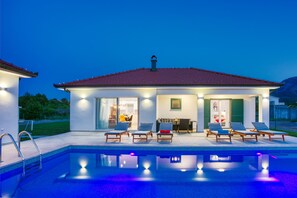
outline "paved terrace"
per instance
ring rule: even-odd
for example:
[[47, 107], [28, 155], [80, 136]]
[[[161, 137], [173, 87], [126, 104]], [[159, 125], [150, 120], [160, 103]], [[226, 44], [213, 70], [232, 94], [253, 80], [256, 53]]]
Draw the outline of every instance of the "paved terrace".
[[[240, 136], [233, 136], [231, 144], [228, 140], [222, 140], [219, 142], [215, 142], [215, 136], [206, 137], [204, 133], [179, 134], [175, 133], [173, 138], [173, 142], [157, 142], [156, 135], [147, 142], [138, 142], [132, 143], [132, 137], [122, 136], [122, 143], [114, 142], [110, 142], [106, 143], [105, 140], [104, 132], [70, 132], [62, 134], [35, 139], [36, 142], [44, 156], [49, 156], [55, 153], [56, 149], [69, 149], [69, 146], [75, 146], [76, 148], [111, 149], [131, 150], [131, 148], [135, 150], [139, 149], [142, 150], [191, 150], [195, 151], [216, 150], [272, 150], [297, 151], [297, 137], [286, 136], [284, 143], [280, 138], [269, 142], [268, 137], [259, 137], [258, 143], [254, 140], [247, 140], [243, 143]], [[21, 166], [21, 158], [18, 156], [13, 144], [7, 144], [2, 146], [2, 158], [3, 162], [0, 163], [0, 173], [11, 168]], [[31, 141], [25, 141], [21, 143], [21, 149], [26, 160], [27, 161], [32, 161], [37, 159], [38, 154]], [[8, 166], [13, 165], [15, 166]]]

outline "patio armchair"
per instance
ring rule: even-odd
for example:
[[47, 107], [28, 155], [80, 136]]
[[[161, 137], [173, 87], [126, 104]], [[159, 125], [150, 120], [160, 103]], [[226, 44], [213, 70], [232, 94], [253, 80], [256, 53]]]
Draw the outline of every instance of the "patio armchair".
[[223, 130], [220, 123], [208, 123], [209, 129], [207, 131], [207, 138], [210, 135], [215, 135], [216, 137], [216, 142], [218, 142], [218, 140], [223, 139], [229, 139], [230, 142], [232, 142], [231, 139], [232, 134], [230, 134], [228, 130]]
[[164, 122], [160, 123], [159, 132], [157, 134], [157, 142], [164, 140], [170, 140], [168, 141], [172, 142], [173, 134], [172, 130], [173, 128], [173, 124], [168, 122], [169, 123], [162, 123]]
[[[284, 136], [289, 134], [285, 133], [287, 132], [276, 131], [274, 130], [270, 130], [264, 122], [252, 122], [253, 126], [254, 124], [255, 129], [259, 134], [264, 135], [262, 136], [268, 135], [270, 141], [272, 141], [272, 139], [282, 139], [284, 142], [285, 140]], [[276, 135], [280, 135], [282, 137], [275, 137]], [[272, 138], [273, 137], [275, 138]]]
[[138, 131], [136, 131], [132, 133], [133, 142], [133, 144], [136, 139], [141, 140], [145, 140], [147, 143], [149, 134], [152, 138], [153, 136], [152, 130], [153, 124], [154, 123], [140, 123], [140, 127], [139, 125]]
[[185, 132], [189, 133], [190, 123], [190, 119], [179, 119], [178, 130], [178, 132], [183, 131], [187, 131]]
[[[232, 134], [236, 135], [240, 135], [242, 139], [243, 143], [246, 139], [256, 139], [254, 140], [258, 141], [258, 137], [259, 133], [258, 132], [254, 132], [246, 129], [242, 123], [240, 122], [230, 122], [231, 132]], [[246, 137], [246, 136], [250, 136], [251, 137]]]
[[126, 120], [129, 124], [129, 127], [131, 127], [132, 123], [133, 115], [131, 115], [131, 116], [126, 118]]
[[129, 123], [127, 122], [119, 122], [116, 126], [114, 130], [110, 131], [105, 133], [106, 138], [106, 142], [108, 142], [108, 140], [115, 140], [121, 142], [121, 136], [124, 135], [128, 135], [129, 137], [128, 126], [129, 128]]

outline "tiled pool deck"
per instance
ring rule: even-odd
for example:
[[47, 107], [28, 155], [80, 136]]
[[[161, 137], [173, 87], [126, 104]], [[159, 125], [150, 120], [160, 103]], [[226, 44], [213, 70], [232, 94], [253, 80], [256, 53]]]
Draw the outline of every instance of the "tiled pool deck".
[[[56, 150], [71, 146], [75, 146], [76, 148], [113, 149], [131, 149], [150, 150], [154, 149], [159, 150], [191, 150], [195, 151], [210, 150], [285, 150], [283, 151], [293, 150], [297, 151], [297, 137], [286, 136], [286, 140], [284, 143], [280, 138], [269, 142], [268, 137], [259, 137], [259, 141], [251, 140], [242, 141], [240, 136], [233, 136], [231, 144], [228, 140], [222, 140], [219, 142], [215, 142], [215, 136], [206, 137], [204, 133], [174, 134], [173, 141], [172, 143], [166, 142], [162, 142], [158, 143], [156, 140], [156, 135], [146, 143], [147, 142], [138, 142], [132, 143], [132, 137], [123, 136], [121, 143], [115, 142], [110, 142], [106, 143], [105, 140], [104, 132], [70, 132], [68, 133], [35, 139], [35, 140], [43, 155], [49, 155]], [[20, 156], [19, 158], [13, 144], [7, 144], [2, 146], [2, 158], [3, 162], [0, 163], [0, 167], [1, 169], [17, 163], [21, 161]], [[26, 160], [38, 156], [38, 154], [31, 141], [24, 141], [21, 145], [21, 149]]]

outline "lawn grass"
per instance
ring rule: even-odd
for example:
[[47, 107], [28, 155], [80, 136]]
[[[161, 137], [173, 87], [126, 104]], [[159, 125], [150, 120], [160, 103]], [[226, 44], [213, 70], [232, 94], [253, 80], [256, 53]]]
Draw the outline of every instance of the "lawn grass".
[[295, 132], [287, 131], [283, 131], [288, 133], [288, 135], [295, 137], [297, 137], [297, 133]]
[[[71, 131], [70, 130], [70, 122], [68, 121], [65, 121], [61, 122], [54, 122], [46, 123], [34, 124], [34, 126], [33, 131], [29, 130], [27, 131], [30, 132], [32, 136], [50, 136], [59, 134], [67, 132]], [[24, 128], [24, 125], [19, 127], [19, 128], [21, 132]]]
[[297, 137], [297, 132], [290, 131], [288, 130], [284, 130], [271, 128], [271, 130], [281, 131], [284, 132], [288, 133], [289, 136]]

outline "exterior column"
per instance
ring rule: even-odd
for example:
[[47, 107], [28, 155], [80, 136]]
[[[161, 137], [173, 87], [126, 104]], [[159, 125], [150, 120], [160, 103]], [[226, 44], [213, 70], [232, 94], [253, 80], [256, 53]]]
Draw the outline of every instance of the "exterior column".
[[199, 95], [197, 99], [198, 103], [198, 109], [197, 122], [197, 126], [196, 128], [197, 132], [204, 132], [204, 97], [199, 97]]
[[269, 121], [270, 123], [269, 114], [270, 102], [269, 97], [267, 97], [259, 96], [259, 122], [264, 122], [269, 128]]
[[269, 112], [270, 106], [270, 102], [269, 97], [263, 97], [262, 104], [262, 121], [265, 122], [268, 127], [269, 127], [270, 121], [270, 116]]
[[263, 122], [263, 108], [262, 110], [263, 106], [262, 104], [263, 99], [262, 95], [261, 97], [260, 95], [258, 98], [258, 120], [259, 122]]
[[153, 131], [155, 131], [156, 127], [156, 123], [157, 105], [157, 97], [155, 93], [156, 92], [150, 92], [148, 95], [148, 96], [139, 97], [139, 123], [143, 122], [146, 123], [153, 123]]

